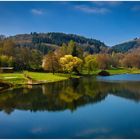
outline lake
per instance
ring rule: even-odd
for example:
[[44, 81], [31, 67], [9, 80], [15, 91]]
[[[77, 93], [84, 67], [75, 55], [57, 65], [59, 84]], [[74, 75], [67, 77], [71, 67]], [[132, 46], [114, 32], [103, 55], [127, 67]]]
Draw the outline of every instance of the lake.
[[75, 79], [52, 83], [44, 85], [34, 86], [30, 86], [22, 88], [15, 89], [3, 92], [0, 95], [0, 138], [67, 138], [140, 138], [140, 75], [136, 74], [126, 74], [124, 75], [117, 75], [105, 77], [83, 77], [79, 79]]

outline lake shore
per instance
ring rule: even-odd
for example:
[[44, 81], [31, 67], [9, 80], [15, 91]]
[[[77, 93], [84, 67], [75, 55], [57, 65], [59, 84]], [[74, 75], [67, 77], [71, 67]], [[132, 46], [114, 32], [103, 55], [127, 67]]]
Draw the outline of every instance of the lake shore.
[[[27, 72], [30, 77], [36, 81], [38, 82], [32, 83], [32, 85], [49, 83], [56, 82], [60, 81], [67, 80], [71, 77], [70, 76], [69, 74], [57, 73], [53, 74], [53, 73], [34, 72]], [[29, 79], [25, 78], [24, 73], [1, 73], [0, 76], [1, 81], [10, 85], [8, 88], [11, 87], [13, 87], [25, 85], [29, 85], [28, 80]], [[138, 69], [124, 69], [120, 68], [122, 69], [110, 69], [105, 71], [107, 71], [111, 74], [109, 75], [124, 74], [140, 74], [140, 70]], [[81, 75], [79, 76], [73, 74], [72, 73], [71, 78], [80, 78], [82, 76], [97, 76], [98, 74], [101, 70], [95, 70], [97, 71], [93, 71], [88, 74], [86, 71], [83, 71]], [[0, 90], [1, 91], [3, 88], [0, 89]]]
[[[60, 81], [67, 80], [70, 78], [69, 75], [70, 74], [54, 73], [56, 74], [51, 73], [47, 73], [35, 72], [28, 72], [28, 75], [35, 81], [37, 82], [29, 83], [29, 79], [24, 76], [24, 73], [1, 73], [0, 75], [1, 83], [4, 83], [8, 85], [9, 84], [10, 86], [8, 87], [7, 85], [8, 89], [10, 87], [16, 87], [24, 85], [33, 85], [42, 84], [56, 82]], [[75, 75], [71, 75], [71, 78], [79, 78], [80, 76]], [[0, 90], [1, 92], [4, 88], [5, 89], [2, 85], [2, 89], [1, 87]]]

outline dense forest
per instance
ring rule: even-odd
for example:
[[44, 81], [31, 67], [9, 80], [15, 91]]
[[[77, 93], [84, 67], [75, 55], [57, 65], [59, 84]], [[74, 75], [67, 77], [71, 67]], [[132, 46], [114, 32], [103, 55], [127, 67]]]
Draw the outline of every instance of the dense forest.
[[17, 45], [23, 47], [27, 47], [34, 48], [39, 50], [43, 53], [45, 54], [49, 52], [47, 51], [53, 50], [65, 43], [65, 44], [69, 44], [67, 43], [72, 40], [78, 44], [76, 45], [78, 45], [84, 49], [84, 51], [89, 51], [91, 53], [98, 53], [103, 50], [107, 48], [107, 47], [103, 42], [93, 39], [86, 38], [82, 36], [72, 34], [56, 33], [39, 33], [33, 32], [35, 33], [27, 34], [22, 34], [9, 37], [8, 38], [8, 39], [12, 39]]
[[91, 39], [76, 35], [71, 34], [57, 33], [32, 33], [30, 34], [23, 34], [7, 37], [0, 35], [0, 66], [5, 67], [9, 66], [14, 67], [15, 70], [44, 70], [55, 73], [56, 72], [65, 72], [69, 73], [74, 72], [79, 73], [85, 69], [88, 73], [96, 69], [106, 69], [123, 67], [130, 68], [140, 68], [140, 39], [135, 38], [135, 39], [115, 46], [109, 47], [102, 42], [94, 39]]
[[109, 51], [111, 52], [115, 51], [113, 52], [120, 52], [124, 53], [133, 49], [140, 47], [140, 38], [135, 38], [135, 39], [122, 43], [111, 47]]

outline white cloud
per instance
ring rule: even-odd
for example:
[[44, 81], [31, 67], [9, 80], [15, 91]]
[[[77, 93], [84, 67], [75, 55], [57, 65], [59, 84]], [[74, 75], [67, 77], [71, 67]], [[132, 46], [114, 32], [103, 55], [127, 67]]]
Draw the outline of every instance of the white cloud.
[[88, 13], [101, 14], [105, 14], [109, 12], [110, 12], [110, 10], [106, 8], [102, 7], [97, 7], [99, 8], [95, 7], [91, 7], [86, 5], [78, 5], [74, 7], [76, 8], [76, 9], [80, 11]]
[[41, 15], [45, 14], [45, 11], [41, 9], [31, 9], [31, 13], [35, 15]]
[[99, 6], [106, 6], [104, 5], [109, 6], [117, 6], [123, 3], [120, 1], [93, 1], [91, 2]]
[[103, 133], [101, 134], [106, 134], [112, 131], [111, 130], [110, 128], [90, 128], [92, 129], [87, 129], [80, 132], [75, 135], [79, 137], [82, 136], [84, 136], [89, 135]]

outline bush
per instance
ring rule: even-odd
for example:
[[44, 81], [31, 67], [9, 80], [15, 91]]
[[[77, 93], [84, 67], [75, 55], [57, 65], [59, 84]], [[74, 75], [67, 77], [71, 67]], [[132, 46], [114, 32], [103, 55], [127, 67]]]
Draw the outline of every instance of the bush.
[[103, 76], [110, 76], [110, 73], [106, 71], [102, 71], [98, 73], [98, 75]]

